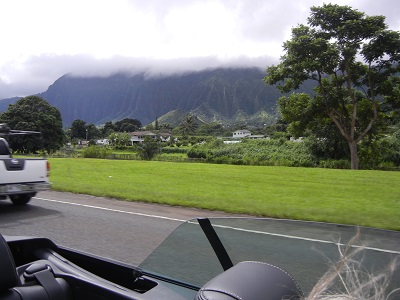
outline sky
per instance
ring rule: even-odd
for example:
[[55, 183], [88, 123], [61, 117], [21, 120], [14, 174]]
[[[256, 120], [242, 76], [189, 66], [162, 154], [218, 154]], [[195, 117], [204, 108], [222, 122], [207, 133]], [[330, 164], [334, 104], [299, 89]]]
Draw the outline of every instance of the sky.
[[291, 37], [291, 28], [301, 24], [306, 24], [312, 6], [319, 6], [326, 2], [350, 6], [369, 15], [384, 15], [390, 30], [400, 30], [400, 0], [349, 0], [345, 1], [293, 0], [34, 0], [0, 1], [0, 26], [1, 30], [0, 63], [0, 99], [18, 96], [25, 96], [43, 92], [57, 79], [67, 73], [83, 76], [105, 76], [119, 71], [132, 72], [144, 72], [150, 76], [154, 76], [219, 67], [258, 67], [263, 68], [279, 62], [283, 43]]

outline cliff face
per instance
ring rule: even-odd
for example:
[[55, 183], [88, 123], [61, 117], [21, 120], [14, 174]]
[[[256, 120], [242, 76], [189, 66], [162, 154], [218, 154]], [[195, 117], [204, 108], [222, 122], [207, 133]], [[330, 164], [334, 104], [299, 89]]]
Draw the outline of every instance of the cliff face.
[[260, 69], [252, 68], [250, 69], [218, 69], [161, 77], [147, 77], [143, 74], [134, 75], [118, 74], [105, 78], [99, 77], [74, 77], [66, 75], [58, 79], [47, 90], [39, 95], [45, 99], [51, 104], [59, 108], [62, 114], [64, 124], [69, 125], [76, 119], [82, 119], [89, 123], [99, 124], [124, 118], [135, 118], [146, 124], [171, 111], [178, 110], [194, 113], [206, 121], [218, 121], [231, 122], [239, 112], [250, 116], [261, 111], [274, 115], [276, 101], [280, 94], [275, 88], [268, 86], [262, 80], [265, 75]]
[[269, 122], [274, 118], [276, 102], [281, 95], [275, 87], [266, 85], [263, 81], [264, 73], [261, 69], [252, 68], [226, 69], [223, 68], [175, 75], [154, 77], [146, 77], [145, 74], [129, 75], [120, 73], [107, 77], [74, 77], [70, 75], [65, 75], [55, 81], [47, 90], [39, 95], [61, 111], [64, 125], [70, 126], [74, 119], [80, 119], [89, 123], [102, 124], [108, 121], [115, 121], [125, 118], [134, 118], [140, 120], [143, 124], [147, 124], [172, 111], [181, 111], [195, 114], [203, 121], [207, 122], [216, 121], [225, 123], [246, 122]]

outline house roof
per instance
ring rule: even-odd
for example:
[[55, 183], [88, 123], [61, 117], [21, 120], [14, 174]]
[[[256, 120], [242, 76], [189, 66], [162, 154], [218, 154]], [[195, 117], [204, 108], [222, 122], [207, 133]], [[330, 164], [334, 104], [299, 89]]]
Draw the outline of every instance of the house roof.
[[169, 133], [159, 133], [158, 135], [165, 137], [171, 136], [173, 134]]
[[233, 132], [235, 133], [239, 132], [246, 133], [252, 133], [248, 130], [245, 129], [241, 130], [237, 130]]
[[154, 136], [158, 135], [150, 131], [137, 131], [128, 133], [130, 136]]

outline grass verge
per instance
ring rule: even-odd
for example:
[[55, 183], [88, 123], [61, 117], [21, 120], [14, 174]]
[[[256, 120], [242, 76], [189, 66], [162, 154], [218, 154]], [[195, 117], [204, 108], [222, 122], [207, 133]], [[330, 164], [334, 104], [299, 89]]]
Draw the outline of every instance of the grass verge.
[[304, 168], [225, 165], [144, 161], [128, 161], [89, 159], [74, 159], [52, 158], [51, 162], [51, 178], [54, 190], [116, 198], [132, 201], [139, 201], [200, 208], [261, 216], [340, 223], [389, 229], [400, 230], [400, 172], [392, 172], [359, 170], [361, 171]]

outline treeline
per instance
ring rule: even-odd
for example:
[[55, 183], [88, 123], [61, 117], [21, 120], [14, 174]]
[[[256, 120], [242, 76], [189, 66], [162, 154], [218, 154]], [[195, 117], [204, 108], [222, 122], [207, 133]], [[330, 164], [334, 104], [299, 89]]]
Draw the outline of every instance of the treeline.
[[79, 140], [91, 140], [92, 142], [97, 139], [108, 138], [112, 133], [119, 132], [121, 133], [126, 132], [131, 132], [136, 131], [142, 128], [141, 122], [137, 119], [125, 118], [114, 123], [110, 121], [105, 123], [103, 126], [97, 126], [92, 123], [87, 123], [83, 120], [77, 119], [73, 121], [71, 127], [66, 129], [65, 133], [70, 142], [76, 142]]
[[[276, 124], [257, 129], [253, 128], [251, 133], [266, 136], [262, 139], [256, 140], [245, 138], [238, 143], [225, 144], [223, 140], [229, 140], [233, 131], [239, 128], [229, 128], [217, 123], [199, 123], [195, 116], [187, 115], [175, 129], [165, 125], [160, 125], [156, 122], [143, 128], [138, 120], [132, 119], [125, 119], [115, 123], [107, 122], [103, 128], [97, 128], [100, 136], [108, 137], [110, 142], [108, 149], [96, 147], [90, 147], [83, 152], [85, 157], [112, 158], [120, 158], [112, 150], [126, 150], [133, 153], [124, 159], [165, 159], [166, 154], [186, 153], [188, 159], [212, 163], [236, 164], [245, 165], [260, 165], [331, 168], [347, 169], [351, 168], [349, 148], [347, 144], [335, 130], [326, 130], [325, 137], [310, 133], [296, 141], [292, 140], [286, 123], [279, 120]], [[361, 169], [379, 169], [392, 170], [400, 167], [400, 124], [392, 125], [386, 134], [372, 135], [359, 143], [359, 164]], [[155, 132], [169, 131], [172, 135], [171, 139], [166, 142], [148, 140], [140, 145], [133, 145], [127, 132], [121, 132], [124, 128], [130, 131], [143, 130], [151, 130]], [[82, 122], [74, 121], [73, 125], [86, 125]], [[81, 128], [81, 136], [86, 132]]]
[[[254, 140], [246, 138], [237, 143], [225, 143], [222, 138], [207, 136], [194, 136], [186, 137], [178, 136], [175, 141], [164, 142], [149, 140], [139, 144], [123, 147], [124, 152], [116, 151], [117, 147], [109, 147], [91, 146], [82, 150], [82, 156], [90, 158], [119, 159], [135, 159], [202, 162], [206, 163], [265, 166], [310, 167], [344, 169], [350, 169], [350, 161], [344, 144], [340, 152], [340, 146], [327, 150], [329, 143], [310, 136], [294, 141], [289, 139], [280, 133], [276, 133], [274, 137]], [[360, 169], [389, 170], [398, 170], [400, 166], [400, 127], [397, 126], [393, 133], [370, 143], [365, 142], [360, 145]], [[329, 156], [329, 151], [337, 153]]]
[[[205, 162], [214, 163], [249, 165], [280, 166], [301, 167], [320, 167], [325, 168], [350, 169], [350, 160], [344, 154], [336, 158], [328, 157], [321, 149], [324, 143], [312, 137], [307, 137], [299, 141], [291, 141], [285, 138], [252, 140], [248, 139], [242, 139], [240, 143], [226, 144], [220, 139], [214, 139], [210, 142], [194, 145], [187, 153], [189, 158], [203, 159]], [[397, 129], [392, 135], [384, 137], [371, 144], [366, 143], [360, 144], [360, 165], [361, 169], [375, 169], [392, 170], [400, 167], [400, 129]]]
[[[201, 123], [194, 115], [187, 115], [176, 128], [172, 128], [167, 124], [158, 124], [157, 120], [144, 128], [139, 120], [127, 118], [116, 122], [107, 122], [101, 128], [81, 120], [75, 120], [70, 128], [63, 131], [60, 113], [38, 96], [29, 96], [18, 101], [15, 105], [11, 105], [8, 111], [0, 114], [0, 122], [7, 123], [12, 129], [42, 131], [42, 135], [29, 137], [6, 137], [15, 153], [37, 153], [42, 149], [52, 155], [57, 155], [58, 150], [65, 148], [65, 142], [89, 141], [90, 147], [82, 149], [80, 153], [83, 157], [114, 158], [122, 158], [120, 150], [126, 151], [130, 154], [123, 154], [123, 159], [154, 159], [177, 158], [179, 153], [179, 159], [201, 161], [211, 163], [313, 167], [340, 168], [350, 168], [350, 157], [348, 145], [338, 132], [327, 125], [321, 126], [312, 132], [308, 131], [306, 135], [296, 141], [292, 141], [288, 124], [283, 121], [279, 121], [275, 124], [261, 128], [251, 128], [253, 135], [264, 135], [265, 139], [255, 140], [243, 138], [240, 143], [230, 144], [224, 143], [235, 129], [246, 129], [243, 125], [239, 124], [235, 127], [230, 127], [217, 123]], [[400, 167], [400, 123], [385, 126], [385, 130], [373, 132], [359, 142], [359, 164], [361, 169], [386, 169], [391, 170]], [[138, 144], [132, 145], [128, 131], [150, 130], [156, 132], [168, 132], [172, 134], [171, 138], [166, 141], [153, 138]], [[95, 139], [108, 138], [109, 144], [103, 147], [95, 146]]]

